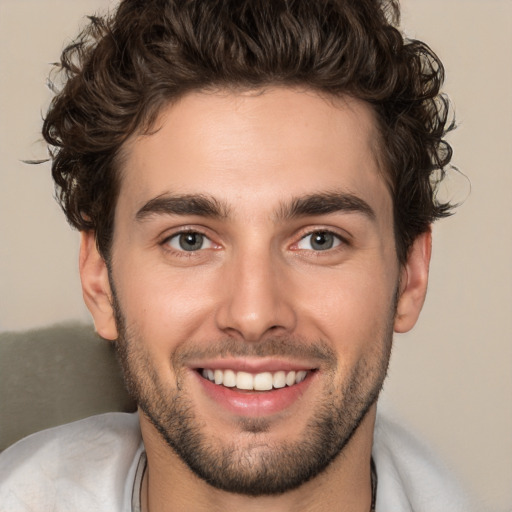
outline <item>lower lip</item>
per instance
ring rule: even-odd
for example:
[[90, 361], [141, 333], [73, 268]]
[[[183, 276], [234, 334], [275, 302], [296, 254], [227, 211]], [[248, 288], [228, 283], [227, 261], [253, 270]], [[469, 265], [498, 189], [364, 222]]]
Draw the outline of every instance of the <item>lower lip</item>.
[[196, 372], [194, 372], [207, 395], [210, 398], [217, 404], [229, 411], [239, 416], [256, 417], [271, 415], [283, 411], [294, 404], [304, 393], [311, 383], [316, 373], [308, 373], [306, 379], [299, 383], [292, 386], [287, 386], [283, 388], [260, 392], [255, 392], [239, 391], [235, 388], [230, 388], [216, 384], [202, 377]]

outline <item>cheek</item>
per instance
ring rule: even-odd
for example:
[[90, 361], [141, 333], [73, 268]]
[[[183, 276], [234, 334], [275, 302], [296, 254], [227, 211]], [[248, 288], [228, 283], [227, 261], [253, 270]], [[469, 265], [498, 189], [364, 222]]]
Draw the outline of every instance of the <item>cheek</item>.
[[324, 276], [317, 276], [305, 280], [295, 294], [301, 297], [299, 315], [318, 331], [320, 335], [331, 341], [335, 349], [347, 358], [351, 353], [355, 359], [367, 351], [377, 341], [385, 340], [392, 322], [396, 283], [393, 275], [381, 268], [370, 270], [366, 267], [353, 265], [331, 271]]
[[[344, 360], [353, 361], [362, 357], [376, 340], [383, 339], [388, 328], [395, 293], [396, 277], [384, 259], [374, 257], [351, 262], [338, 267], [283, 267], [275, 287], [280, 300], [295, 312], [297, 320], [297, 330], [293, 334], [312, 340], [322, 339], [331, 344]], [[146, 263], [143, 258], [131, 256], [118, 261], [115, 267], [114, 279], [121, 308], [128, 328], [136, 331], [139, 337], [145, 340], [149, 351], [155, 355], [167, 354], [181, 344], [193, 341], [199, 342], [217, 338], [220, 334], [216, 328], [215, 313], [226, 299], [224, 292], [226, 276], [216, 267], [178, 268], [159, 263]]]
[[130, 279], [116, 279], [116, 289], [121, 307], [128, 329], [134, 329], [138, 335], [147, 341], [151, 351], [163, 349], [167, 350], [183, 341], [195, 338], [201, 328], [207, 324], [216, 288], [211, 278], [204, 276], [201, 272], [171, 271], [165, 266], [125, 263], [118, 266], [116, 275], [120, 277], [125, 269]]

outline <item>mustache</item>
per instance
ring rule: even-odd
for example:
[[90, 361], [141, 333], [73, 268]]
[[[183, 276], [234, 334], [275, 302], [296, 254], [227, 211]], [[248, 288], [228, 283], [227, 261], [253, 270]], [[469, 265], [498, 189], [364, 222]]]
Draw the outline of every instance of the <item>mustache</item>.
[[175, 349], [171, 356], [174, 365], [178, 367], [185, 365], [190, 361], [204, 359], [233, 357], [238, 358], [257, 357], [261, 358], [268, 357], [279, 357], [312, 361], [328, 368], [335, 368], [337, 364], [337, 358], [333, 349], [324, 340], [318, 340], [314, 342], [308, 341], [295, 337], [275, 337], [253, 342], [249, 342], [232, 338], [226, 338], [206, 344], [197, 345], [188, 341]]

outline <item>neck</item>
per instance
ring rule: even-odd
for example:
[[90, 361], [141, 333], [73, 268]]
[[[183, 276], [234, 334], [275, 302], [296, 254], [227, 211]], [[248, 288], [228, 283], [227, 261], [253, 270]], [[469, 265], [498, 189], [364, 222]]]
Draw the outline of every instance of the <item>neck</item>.
[[146, 449], [148, 463], [142, 487], [142, 512], [232, 512], [242, 510], [249, 512], [267, 511], [278, 512], [310, 512], [340, 510], [352, 512], [366, 512], [370, 510], [372, 494], [371, 483], [371, 451], [376, 408], [374, 405], [365, 417], [352, 437], [343, 450], [326, 470], [298, 488], [276, 496], [261, 496], [255, 497], [229, 493], [212, 487], [194, 474], [162, 439], [160, 435], [144, 415], [140, 413], [142, 433]]

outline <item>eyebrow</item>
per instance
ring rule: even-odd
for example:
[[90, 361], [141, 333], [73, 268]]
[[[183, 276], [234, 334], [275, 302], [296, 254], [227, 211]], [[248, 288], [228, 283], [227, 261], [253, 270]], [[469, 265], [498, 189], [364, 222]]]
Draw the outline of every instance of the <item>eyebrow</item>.
[[[375, 220], [376, 216], [374, 211], [366, 201], [350, 193], [330, 192], [323, 192], [295, 198], [287, 203], [283, 203], [277, 210], [276, 220], [284, 220], [302, 217], [322, 215], [339, 212], [350, 212], [363, 214], [371, 220]], [[229, 217], [230, 209], [226, 204], [210, 196], [199, 194], [175, 195], [163, 194], [148, 201], [138, 210], [135, 217], [137, 221], [142, 221], [154, 215], [191, 215], [219, 219], [223, 219]]]
[[137, 221], [142, 221], [153, 215], [195, 215], [203, 217], [216, 218], [224, 218], [228, 216], [229, 209], [226, 205], [211, 197], [203, 195], [172, 195], [164, 194], [151, 199], [138, 210], [135, 217]]
[[367, 202], [357, 196], [349, 193], [331, 192], [317, 193], [293, 199], [290, 204], [283, 204], [278, 213], [279, 218], [286, 219], [309, 216], [323, 215], [340, 212], [350, 212], [362, 214], [373, 221], [377, 218], [375, 212]]

